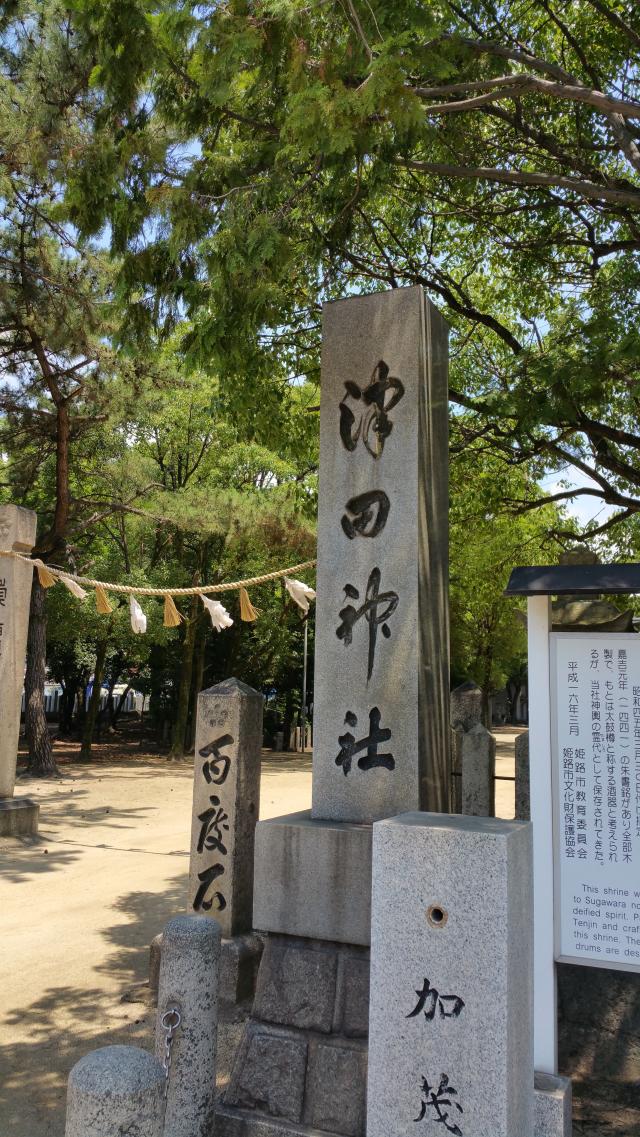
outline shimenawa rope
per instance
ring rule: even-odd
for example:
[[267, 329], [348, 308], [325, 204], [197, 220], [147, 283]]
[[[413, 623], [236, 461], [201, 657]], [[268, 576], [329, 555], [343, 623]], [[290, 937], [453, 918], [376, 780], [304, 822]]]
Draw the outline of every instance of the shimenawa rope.
[[315, 559], [279, 570], [242, 580], [222, 584], [186, 587], [182, 588], [146, 588], [141, 586], [110, 583], [72, 573], [67, 570], [48, 565], [44, 566], [42, 562], [11, 550], [0, 550], [0, 556], [8, 557], [24, 561], [39, 570], [40, 565], [52, 576], [60, 580], [71, 579], [79, 584], [109, 592], [140, 596], [164, 597], [203, 595], [234, 591], [258, 585], [314, 567], [317, 563]]

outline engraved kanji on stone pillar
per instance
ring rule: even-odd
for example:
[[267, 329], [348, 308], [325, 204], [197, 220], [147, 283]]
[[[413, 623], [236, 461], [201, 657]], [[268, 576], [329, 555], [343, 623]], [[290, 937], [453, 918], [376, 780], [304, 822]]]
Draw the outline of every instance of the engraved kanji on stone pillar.
[[263, 698], [261, 694], [234, 677], [198, 694], [189, 890], [189, 910], [197, 914], [213, 916], [221, 924], [223, 936], [231, 937], [252, 930], [255, 825], [258, 818], [262, 735]]
[[323, 330], [313, 777], [313, 818], [329, 820], [368, 821], [411, 809], [449, 810], [448, 633], [448, 524], [447, 325], [419, 286], [334, 302], [324, 306]]
[[[0, 707], [0, 798], [11, 798], [14, 792], [26, 649], [33, 570], [32, 565], [13, 558], [1, 557], [0, 562]], [[2, 505], [0, 509], [0, 548], [29, 555], [36, 541], [36, 513], [13, 505]]]

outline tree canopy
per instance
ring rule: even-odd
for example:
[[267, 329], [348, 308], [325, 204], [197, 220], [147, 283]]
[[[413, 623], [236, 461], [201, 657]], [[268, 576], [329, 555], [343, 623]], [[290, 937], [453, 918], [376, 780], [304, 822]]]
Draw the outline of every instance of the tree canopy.
[[[74, 1], [74, 14], [98, 61], [92, 78], [120, 129], [110, 160], [114, 175], [96, 192], [93, 149], [89, 146], [67, 193], [79, 228], [90, 233], [108, 219], [133, 307], [128, 332], [139, 334], [162, 318], [170, 325], [186, 310], [193, 323], [184, 347], [197, 364], [215, 367], [234, 399], [260, 402], [282, 374], [316, 374], [321, 302], [352, 291], [420, 283], [440, 302], [455, 331], [451, 399], [469, 411], [461, 441], [479, 438], [509, 461], [577, 472], [581, 484], [558, 494], [594, 496], [615, 507], [614, 518], [592, 528], [595, 533], [638, 512], [640, 460], [637, 435], [638, 275], [640, 180], [639, 35], [631, 6], [590, 0], [459, 4], [446, 0], [426, 5], [415, 0], [328, 3], [299, 0], [232, 0], [213, 4]], [[124, 182], [114, 174], [125, 152], [132, 154]], [[156, 141], [163, 130], [166, 144], [160, 161]]]
[[[586, 529], [616, 556], [637, 557], [640, 507], [639, 377], [640, 111], [637, 33], [630, 5], [587, 0], [531, 2], [323, 0], [13, 0], [0, 14], [0, 428], [4, 497], [38, 510], [38, 554], [91, 575], [161, 588], [259, 573], [313, 556], [322, 303], [338, 296], [420, 283], [451, 322], [451, 522], [453, 667], [456, 678], [472, 674], [488, 692], [522, 667], [523, 631], [500, 593], [509, 567], [524, 546], [533, 558], [553, 560], [577, 530], [562, 504], [582, 494], [614, 510]], [[170, 721], [174, 754], [189, 745], [196, 691], [233, 670], [282, 696], [278, 712], [291, 718], [297, 710], [302, 624], [282, 589], [270, 587], [255, 598], [266, 618], [212, 638], [199, 605], [182, 605], [183, 627], [164, 629], [156, 605], [150, 604], [147, 655], [130, 629], [125, 605], [101, 617], [54, 589], [45, 601], [35, 580], [27, 690], [34, 695], [44, 684], [45, 606], [49, 616], [48, 665], [69, 692], [87, 688], [89, 674], [146, 686], [158, 725]], [[83, 730], [89, 747], [98, 704], [93, 698]], [[557, 483], [552, 494], [542, 488], [549, 473]]]

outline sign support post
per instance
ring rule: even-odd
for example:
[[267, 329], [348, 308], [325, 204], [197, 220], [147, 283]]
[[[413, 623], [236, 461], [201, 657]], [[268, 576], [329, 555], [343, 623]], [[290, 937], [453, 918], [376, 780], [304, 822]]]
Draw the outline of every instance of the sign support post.
[[529, 707], [535, 709], [529, 727], [529, 750], [532, 772], [530, 788], [531, 819], [533, 826], [534, 952], [534, 1063], [536, 1071], [557, 1075], [558, 1054], [557, 1037], [557, 990], [554, 937], [554, 888], [551, 729], [549, 635], [551, 628], [551, 598], [546, 595], [528, 597], [528, 675]]

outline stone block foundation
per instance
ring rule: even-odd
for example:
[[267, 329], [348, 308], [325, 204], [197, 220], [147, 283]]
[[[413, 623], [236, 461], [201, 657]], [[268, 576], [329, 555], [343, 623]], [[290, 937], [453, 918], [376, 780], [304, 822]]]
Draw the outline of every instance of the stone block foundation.
[[0, 799], [0, 836], [35, 836], [38, 832], [38, 823], [40, 806], [34, 799], [26, 798], [10, 798]]
[[268, 937], [260, 967], [254, 1005], [224, 1098], [216, 1112], [216, 1137], [316, 1137], [365, 1137], [369, 976], [369, 949], [273, 934]]

